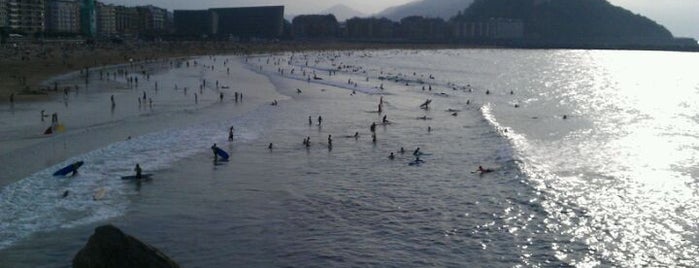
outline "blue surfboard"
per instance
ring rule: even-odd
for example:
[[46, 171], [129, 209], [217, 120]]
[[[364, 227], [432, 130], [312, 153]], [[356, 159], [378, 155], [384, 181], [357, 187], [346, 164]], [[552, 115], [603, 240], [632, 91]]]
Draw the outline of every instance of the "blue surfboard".
[[214, 149], [215, 153], [223, 160], [228, 160], [229, 156], [229, 154], [223, 150], [217, 147], [215, 148]]
[[57, 171], [52, 175], [55, 176], [65, 176], [72, 172], [77, 171], [77, 169], [81, 167], [84, 163], [83, 161], [80, 161], [73, 163]]

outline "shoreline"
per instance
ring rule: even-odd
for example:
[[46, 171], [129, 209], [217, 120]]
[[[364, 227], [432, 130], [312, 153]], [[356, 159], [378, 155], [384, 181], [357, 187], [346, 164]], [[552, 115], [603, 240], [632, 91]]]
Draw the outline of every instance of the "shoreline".
[[93, 71], [97, 69], [170, 59], [199, 57], [210, 55], [247, 55], [268, 53], [335, 50], [339, 51], [354, 50], [419, 49], [538, 49], [560, 49], [553, 47], [519, 47], [425, 43], [388, 43], [331, 41], [313, 42], [295, 41], [293, 42], [265, 43], [246, 44], [225, 42], [178, 42], [130, 43], [119, 45], [100, 43], [96, 45], [84, 45], [55, 43], [41, 44], [25, 43], [17, 45], [6, 45], [0, 48], [0, 56], [5, 59], [0, 64], [0, 69], [9, 71], [0, 75], [0, 104], [10, 103], [10, 99], [17, 103], [48, 100], [56, 93], [48, 83], [67, 75], [80, 73], [85, 70]]
[[[19, 143], [0, 151], [0, 158], [9, 165], [2, 169], [6, 177], [0, 180], [0, 186], [5, 186], [41, 170], [65, 161], [70, 158], [87, 152], [113, 142], [122, 141], [128, 137], [137, 137], [155, 131], [189, 124], [169, 117], [173, 113], [189, 118], [200, 118], [191, 111], [202, 111], [206, 114], [225, 106], [233, 106], [238, 107], [229, 114], [238, 115], [268, 101], [265, 94], [250, 91], [256, 86], [251, 81], [258, 81], [253, 77], [246, 77], [255, 72], [245, 71], [240, 56], [226, 56], [231, 59], [231, 73], [234, 69], [241, 74], [231, 74], [230, 79], [238, 83], [233, 90], [239, 90], [246, 93], [246, 103], [232, 103], [232, 94], [227, 89], [225, 102], [219, 103], [218, 96], [211, 93], [199, 96], [199, 104], [189, 103], [188, 98], [180, 96], [183, 92], [166, 90], [174, 86], [168, 81], [173, 71], [153, 74], [154, 82], [160, 80], [162, 89], [153, 109], [149, 111], [136, 106], [135, 101], [140, 96], [141, 90], [108, 87], [98, 90], [82, 89], [80, 94], [71, 92], [67, 106], [63, 107], [63, 102], [56, 99], [58, 93], [45, 95], [55, 100], [39, 100], [21, 105], [14, 104], [15, 111], [11, 117], [33, 119], [33, 113], [46, 108], [48, 112], [59, 111], [61, 115], [61, 122], [67, 123], [68, 131], [57, 136], [47, 136], [39, 134], [40, 130], [46, 128], [47, 122], [35, 122], [31, 119], [25, 123], [6, 130], [8, 135], [0, 144]], [[116, 111], [110, 113], [108, 103], [102, 104], [99, 99], [109, 100], [110, 95], [114, 96], [118, 103]], [[53, 79], [81, 80], [72, 72]], [[158, 94], [147, 82], [141, 89], [151, 94]], [[162, 118], [155, 124], [147, 123], [151, 117]], [[90, 139], [95, 135], [105, 137], [107, 139]], [[116, 123], [127, 121], [127, 128]], [[38, 157], [32, 161], [26, 157]], [[89, 113], [89, 119], [82, 120]], [[82, 142], [77, 141], [85, 138], [89, 138]], [[208, 87], [209, 92], [215, 90]]]

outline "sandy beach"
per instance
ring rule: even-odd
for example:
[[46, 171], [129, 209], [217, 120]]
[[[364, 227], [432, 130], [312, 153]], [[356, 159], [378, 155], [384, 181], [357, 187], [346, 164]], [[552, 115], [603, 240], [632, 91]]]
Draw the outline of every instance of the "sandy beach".
[[94, 45], [89, 45], [78, 42], [47, 42], [40, 43], [27, 42], [17, 43], [8, 43], [0, 46], [0, 92], [0, 103], [10, 102], [10, 94], [16, 102], [47, 100], [49, 94], [55, 93], [51, 85], [41, 84], [55, 76], [75, 71], [79, 72], [90, 68], [94, 69], [117, 64], [127, 64], [133, 62], [145, 62], [170, 58], [189, 57], [208, 55], [248, 55], [262, 53], [273, 53], [289, 51], [357, 50], [370, 49], [438, 49], [460, 47], [449, 45], [414, 44], [376, 44], [333, 42], [277, 42], [248, 44], [225, 42], [147, 42], [116, 44], [106, 43], [98, 43]]

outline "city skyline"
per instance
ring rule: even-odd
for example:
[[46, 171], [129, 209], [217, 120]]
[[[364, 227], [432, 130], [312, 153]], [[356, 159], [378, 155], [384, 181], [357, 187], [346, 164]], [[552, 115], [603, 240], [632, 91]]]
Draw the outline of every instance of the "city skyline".
[[[213, 7], [234, 7], [268, 5], [285, 5], [285, 14], [312, 14], [317, 13], [336, 5], [342, 4], [366, 14], [376, 14], [386, 8], [412, 2], [411, 0], [385, 0], [381, 1], [363, 0], [350, 1], [334, 0], [320, 2], [311, 0], [202, 0], [198, 1], [180, 0], [106, 0], [102, 2], [129, 6], [144, 5], [153, 5], [165, 8], [169, 10], [180, 9], [197, 9]], [[699, 39], [699, 18], [695, 14], [699, 9], [699, 1], [673, 0], [668, 0], [660, 2], [651, 0], [608, 0], [613, 4], [627, 9], [634, 13], [643, 15], [663, 25], [677, 37], [691, 37]]]

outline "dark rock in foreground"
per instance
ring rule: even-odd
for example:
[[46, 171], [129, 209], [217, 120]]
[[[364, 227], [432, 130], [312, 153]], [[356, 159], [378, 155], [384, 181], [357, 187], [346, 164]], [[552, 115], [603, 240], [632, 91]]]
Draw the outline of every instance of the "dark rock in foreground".
[[138, 267], [180, 267], [174, 261], [155, 248], [142, 242], [131, 236], [123, 233], [121, 230], [111, 225], [105, 225], [96, 228], [94, 234], [90, 237], [88, 243], [76, 255], [73, 260], [73, 268], [101, 267], [105, 268]]

